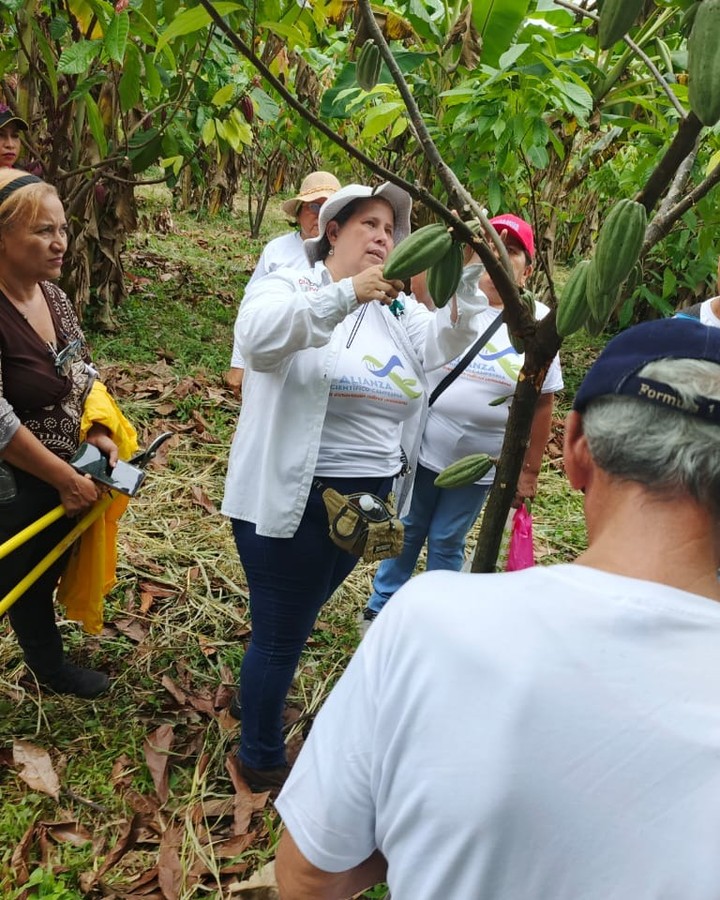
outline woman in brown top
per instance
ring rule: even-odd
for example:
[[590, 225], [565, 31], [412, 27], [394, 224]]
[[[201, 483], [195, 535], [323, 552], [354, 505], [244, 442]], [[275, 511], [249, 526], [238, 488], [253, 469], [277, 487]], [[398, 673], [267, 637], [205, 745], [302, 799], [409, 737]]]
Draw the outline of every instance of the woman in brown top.
[[[100, 495], [94, 481], [79, 474], [68, 462], [78, 446], [83, 404], [95, 376], [83, 335], [69, 298], [50, 280], [58, 278], [67, 246], [67, 223], [61, 201], [53, 187], [18, 169], [0, 169], [0, 460], [0, 543], [7, 539], [61, 503], [67, 514], [0, 561], [0, 597], [5, 596], [75, 524], [71, 518], [91, 508]], [[29, 667], [43, 688], [87, 698], [95, 697], [108, 687], [107, 674], [71, 664], [65, 657], [53, 605], [54, 591], [65, 562], [64, 557], [48, 569], [9, 610], [9, 617]], [[108, 455], [113, 466], [117, 459], [117, 449], [104, 426], [94, 423], [86, 439]]]

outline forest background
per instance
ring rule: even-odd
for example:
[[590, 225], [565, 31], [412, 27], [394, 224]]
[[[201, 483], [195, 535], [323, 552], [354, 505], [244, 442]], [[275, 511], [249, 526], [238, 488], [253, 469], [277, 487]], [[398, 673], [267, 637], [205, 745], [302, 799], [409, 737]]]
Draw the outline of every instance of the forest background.
[[[219, 2], [56, 0], [5, 0], [0, 11], [0, 72], [5, 101], [32, 124], [21, 162], [59, 186], [74, 232], [65, 286], [75, 299], [107, 381], [148, 440], [167, 426], [177, 434], [124, 521], [120, 576], [94, 660], [109, 662], [117, 681], [110, 701], [93, 706], [38, 697], [21, 682], [21, 664], [10, 638], [2, 637], [0, 778], [2, 783], [0, 881], [7, 896], [154, 896], [166, 898], [241, 894], [240, 882], [272, 857], [279, 824], [269, 804], [249, 796], [226, 761], [234, 735], [224, 711], [247, 633], [245, 586], [227, 528], [216, 509], [236, 405], [222, 384], [238, 300], [264, 240], [284, 227], [272, 214], [310, 169], [330, 168], [344, 181], [389, 177], [403, 181], [416, 199], [415, 224], [446, 218], [472, 198], [490, 213], [513, 210], [534, 222], [541, 254], [532, 287], [554, 307], [569, 269], [591, 254], [605, 214], [621, 196], [639, 198], [651, 214], [642, 251], [603, 335], [578, 332], [563, 347], [568, 399], [606, 333], [710, 295], [719, 243], [716, 186], [720, 174], [718, 129], [704, 127], [689, 105], [688, 39], [700, 2], [637, 2], [629, 35], [601, 50], [596, 32], [601, 3], [540, 0], [370, 3]], [[362, 567], [320, 621], [288, 711], [289, 738], [296, 742], [358, 641], [353, 619], [369, 591], [371, 572]], [[562, 484], [561, 461], [548, 461], [536, 514], [540, 561], [572, 558], [584, 542], [579, 505]], [[370, 33], [381, 43], [384, 62], [376, 87], [362, 91], [356, 80], [356, 54]], [[544, 336], [521, 320], [537, 373], [557, 338], [552, 317]], [[550, 456], [559, 458], [560, 417]]]

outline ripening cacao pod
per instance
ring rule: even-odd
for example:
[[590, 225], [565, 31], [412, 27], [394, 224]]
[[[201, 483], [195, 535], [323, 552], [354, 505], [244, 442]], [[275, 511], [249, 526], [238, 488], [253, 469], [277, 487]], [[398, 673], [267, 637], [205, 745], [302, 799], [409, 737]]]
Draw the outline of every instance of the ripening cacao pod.
[[615, 291], [629, 275], [638, 260], [644, 237], [647, 223], [647, 214], [644, 205], [629, 199], [622, 199], [616, 203], [607, 216], [600, 230], [591, 266], [587, 274], [588, 299], [591, 311], [598, 317], [601, 313], [596, 300], [599, 295]]
[[713, 126], [720, 118], [720, 0], [703, 0], [697, 10], [688, 42], [688, 77], [689, 101], [691, 109], [704, 125]]
[[252, 124], [254, 117], [254, 108], [253, 103], [249, 95], [245, 94], [240, 101], [240, 108], [242, 113], [248, 124]]
[[427, 274], [427, 287], [436, 307], [443, 308], [456, 292], [464, 266], [464, 249], [462, 244], [453, 242], [445, 256], [429, 268]]
[[474, 483], [487, 474], [496, 463], [495, 459], [486, 454], [481, 453], [469, 455], [458, 460], [441, 471], [434, 480], [434, 486], [444, 488], [463, 487]]
[[404, 280], [430, 268], [448, 253], [452, 244], [452, 238], [446, 226], [440, 223], [436, 223], [421, 227], [410, 235], [393, 249], [386, 260], [383, 270], [383, 276], [389, 280]]
[[376, 85], [379, 78], [382, 62], [380, 51], [372, 38], [368, 38], [363, 45], [357, 60], [356, 69], [356, 81], [361, 88], [366, 91], [372, 90]]
[[582, 260], [572, 271], [563, 289], [558, 305], [556, 316], [556, 328], [559, 336], [565, 337], [579, 330], [586, 322], [590, 314], [590, 309], [587, 297], [587, 276], [590, 260]]
[[606, 50], [612, 46], [626, 34], [643, 8], [644, 0], [604, 0], [599, 16], [598, 38], [601, 49]]

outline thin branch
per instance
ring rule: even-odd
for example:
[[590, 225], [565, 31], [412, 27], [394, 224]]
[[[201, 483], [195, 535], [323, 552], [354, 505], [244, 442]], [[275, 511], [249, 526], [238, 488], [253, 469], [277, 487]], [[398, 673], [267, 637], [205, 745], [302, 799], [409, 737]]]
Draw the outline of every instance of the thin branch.
[[667, 235], [676, 221], [720, 182], [720, 164], [718, 164], [702, 182], [698, 185], [678, 203], [666, 212], [665, 216], [656, 215], [647, 230], [641, 253], [641, 259], [648, 253], [650, 249]]

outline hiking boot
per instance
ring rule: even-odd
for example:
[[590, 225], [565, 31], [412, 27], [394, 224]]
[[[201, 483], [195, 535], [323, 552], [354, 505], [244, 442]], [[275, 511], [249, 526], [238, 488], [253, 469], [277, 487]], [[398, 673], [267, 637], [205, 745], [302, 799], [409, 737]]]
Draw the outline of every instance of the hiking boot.
[[239, 760], [239, 765], [240, 771], [250, 790], [254, 793], [270, 792], [273, 798], [277, 796], [282, 788], [290, 772], [290, 766], [284, 766], [266, 769], [256, 769], [248, 766]]
[[110, 682], [108, 675], [103, 672], [78, 666], [68, 662], [64, 661], [59, 671], [52, 675], [42, 676], [36, 675], [38, 682], [44, 690], [58, 694], [72, 695], [84, 699], [92, 699], [100, 695], [108, 689]]
[[370, 607], [366, 607], [361, 616], [358, 617], [358, 624], [361, 638], [365, 636], [369, 627], [378, 615], [378, 611], [371, 609]]

